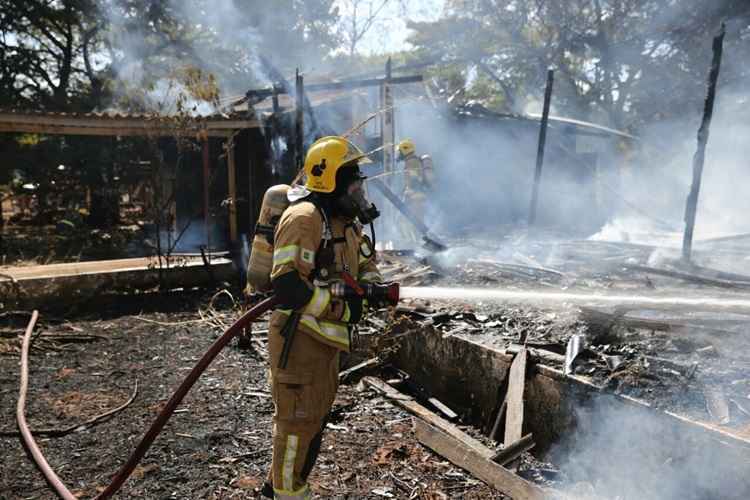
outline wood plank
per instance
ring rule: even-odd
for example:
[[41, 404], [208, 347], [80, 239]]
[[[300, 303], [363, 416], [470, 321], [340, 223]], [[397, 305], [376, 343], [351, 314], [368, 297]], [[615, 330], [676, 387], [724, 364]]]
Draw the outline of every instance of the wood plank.
[[419, 417], [434, 426], [456, 439], [461, 441], [467, 446], [471, 448], [479, 455], [489, 459], [495, 452], [479, 441], [462, 431], [455, 425], [440, 417], [415, 401], [409, 396], [402, 393], [383, 381], [375, 377], [363, 377], [362, 381], [367, 385], [374, 388], [387, 397], [395, 404], [400, 407]]
[[529, 358], [535, 361], [564, 365], [565, 361], [565, 356], [548, 350], [530, 347], [524, 347], [514, 344], [512, 344], [505, 348], [504, 352], [507, 354], [513, 354], [517, 355], [522, 350], [526, 350], [527, 354], [527, 359]]
[[[54, 278], [73, 276], [117, 273], [133, 271], [145, 271], [159, 268], [160, 264], [165, 268], [172, 270], [183, 268], [201, 268], [206, 266], [200, 257], [193, 257], [172, 256], [168, 259], [164, 257], [160, 259], [155, 256], [148, 257], [65, 263], [32, 266], [0, 267], [0, 282], [10, 278], [20, 281], [28, 279]], [[225, 258], [212, 257], [212, 265], [231, 265], [232, 261]]]
[[668, 277], [702, 285], [731, 289], [745, 289], [750, 288], [750, 283], [737, 281], [731, 281], [709, 278], [693, 274], [671, 270], [655, 268], [647, 266], [635, 265], [625, 265], [626, 270]]
[[[132, 292], [136, 290], [149, 290], [161, 284], [167, 287], [188, 288], [210, 284], [205, 265], [199, 260], [173, 260], [169, 268], [164, 267], [161, 279], [157, 259], [138, 258], [120, 260], [112, 262], [100, 261], [42, 266], [30, 266], [26, 268], [7, 268], [0, 270], [0, 301], [9, 307], [46, 307], [48, 301], [54, 300], [57, 304], [69, 304], [87, 300], [92, 297], [119, 292]], [[223, 258], [213, 260], [210, 271], [216, 279], [230, 281], [236, 272], [231, 261]]]
[[456, 414], [453, 410], [436, 398], [431, 397], [426, 400], [450, 420], [454, 420], [458, 418], [458, 414]]
[[[717, 325], [727, 324], [731, 325], [733, 320], [720, 320], [692, 318], [688, 321], [668, 318], [657, 320], [624, 315], [624, 313], [614, 314], [588, 307], [581, 307], [581, 319], [587, 323], [596, 327], [595, 331], [605, 336], [610, 334], [612, 327], [616, 325], [632, 328], [691, 334], [700, 333], [708, 335], [729, 336], [735, 336], [739, 333], [735, 331], [717, 328], [697, 323], [705, 323]], [[743, 325], [747, 320], [740, 321]]]
[[376, 366], [381, 362], [380, 358], [376, 357], [362, 362], [347, 369], [339, 373], [339, 380], [343, 381], [351, 374], [363, 369]]
[[535, 445], [532, 434], [528, 434], [520, 440], [505, 447], [490, 458], [491, 460], [503, 466], [504, 466], [520, 457], [523, 453], [532, 449]]
[[730, 421], [730, 413], [727, 399], [722, 389], [720, 388], [712, 388], [706, 387], [703, 392], [706, 402], [706, 408], [713, 422], [720, 425], [727, 425]]
[[506, 421], [504, 443], [508, 444], [513, 443], [519, 440], [523, 437], [522, 433], [524, 404], [524, 397], [525, 379], [527, 359], [527, 350], [524, 346], [516, 356], [510, 368], [508, 391], [506, 398], [507, 402], [506, 415]]
[[539, 500], [549, 497], [544, 489], [514, 474], [498, 464], [493, 462], [473, 449], [457, 438], [419, 419], [414, 419], [416, 436], [420, 442], [447, 459], [493, 487], [502, 493], [511, 497], [515, 500]]

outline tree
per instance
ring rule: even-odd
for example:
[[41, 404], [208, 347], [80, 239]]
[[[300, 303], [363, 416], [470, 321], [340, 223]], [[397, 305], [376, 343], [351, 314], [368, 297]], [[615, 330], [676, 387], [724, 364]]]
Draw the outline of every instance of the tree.
[[66, 0], [58, 2], [40, 1], [0, 0], [0, 106], [18, 107], [31, 106], [44, 109], [63, 110], [69, 109], [81, 98], [86, 76], [86, 64], [90, 62], [87, 51], [93, 37], [90, 13], [97, 9], [91, 0]]
[[348, 56], [353, 59], [357, 53], [358, 45], [366, 34], [374, 27], [384, 9], [390, 2], [390, 0], [348, 0], [344, 2], [347, 13], [343, 18], [340, 28], [340, 35]]
[[[411, 40], [420, 50], [423, 57], [434, 58], [443, 63], [474, 67], [485, 76], [476, 80], [481, 84], [490, 81], [503, 97], [498, 105], [505, 110], [521, 111], [525, 102], [540, 94], [548, 66], [555, 68], [558, 74], [554, 103], [561, 112], [584, 117], [600, 119], [618, 128], [625, 127], [654, 111], [683, 110], [684, 106], [674, 106], [675, 101], [703, 97], [696, 87], [703, 84], [712, 35], [721, 20], [747, 15], [749, 6], [736, 0], [713, 2], [708, 6], [698, 0], [666, 1], [648, 0], [450, 0], [445, 18], [435, 23], [413, 23], [410, 27], [417, 32]], [[744, 43], [738, 33], [729, 43]]]
[[334, 29], [339, 17], [333, 0], [281, 0], [276, 2], [229, 0], [218, 2], [206, 0], [0, 0], [0, 106], [56, 110], [84, 110], [116, 104], [125, 107], [133, 104], [130, 94], [169, 77], [177, 69], [187, 67], [214, 74], [224, 93], [241, 93], [266, 78], [266, 72], [259, 63], [259, 55], [264, 55], [284, 72], [291, 73], [296, 66], [312, 69], [338, 46]]

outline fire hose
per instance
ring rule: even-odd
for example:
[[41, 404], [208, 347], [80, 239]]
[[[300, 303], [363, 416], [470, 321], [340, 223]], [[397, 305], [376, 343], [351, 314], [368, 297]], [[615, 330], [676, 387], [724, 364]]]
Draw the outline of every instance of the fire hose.
[[[126, 481], [178, 406], [203, 372], [231, 339], [250, 323], [275, 306], [277, 302], [276, 296], [272, 296], [255, 305], [229, 327], [222, 336], [217, 339], [196, 364], [163, 408], [127, 461], [117, 473], [110, 484], [94, 498], [98, 500], [110, 498]], [[22, 346], [21, 361], [21, 386], [17, 408], [17, 421], [24, 444], [30, 452], [34, 461], [58, 496], [66, 500], [73, 500], [77, 499], [63, 483], [48, 464], [34, 440], [26, 422], [24, 411], [28, 380], [28, 354], [32, 332], [39, 313], [35, 310], [25, 332]]]
[[[274, 307], [279, 301], [274, 295], [260, 302], [246, 312], [227, 329], [210, 347], [195, 365], [163, 408], [126, 462], [112, 480], [110, 484], [96, 496], [94, 500], [101, 500], [109, 498], [117, 492], [134, 470], [185, 396], [200, 376], [230, 340], [249, 324]], [[25, 404], [28, 385], [28, 356], [31, 340], [31, 334], [38, 317], [38, 312], [34, 310], [24, 335], [21, 356], [21, 379], [17, 411], [17, 422], [24, 445], [30, 452], [35, 463], [58, 496], [65, 500], [73, 500], [77, 499], [63, 483], [49, 465], [35, 442], [25, 418]], [[332, 295], [342, 297], [354, 294], [361, 298], [382, 300], [393, 305], [399, 301], [399, 286], [396, 282], [388, 285], [359, 285], [348, 278], [346, 287], [332, 289]]]

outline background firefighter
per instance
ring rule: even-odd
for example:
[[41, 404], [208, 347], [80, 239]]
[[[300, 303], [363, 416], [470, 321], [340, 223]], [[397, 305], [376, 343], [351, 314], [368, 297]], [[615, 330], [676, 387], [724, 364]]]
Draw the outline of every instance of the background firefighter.
[[[343, 274], [347, 273], [361, 283], [382, 281], [376, 266], [374, 249], [368, 237], [362, 234], [361, 223], [367, 223], [378, 214], [375, 208], [364, 198], [359, 163], [370, 162], [358, 148], [342, 137], [325, 137], [315, 142], [308, 150], [304, 167], [306, 178], [304, 186], [295, 186], [287, 193], [291, 204], [283, 213], [276, 229], [271, 277], [275, 293], [283, 305], [273, 312], [269, 328], [270, 382], [275, 407], [273, 439], [273, 460], [264, 494], [273, 492], [274, 498], [307, 498], [309, 494], [306, 482], [319, 450], [325, 421], [333, 403], [338, 386], [339, 353], [349, 351], [351, 326], [360, 321], [365, 303], [355, 294], [343, 294], [346, 298], [333, 297], [331, 285], [336, 284], [340, 290]], [[289, 335], [289, 322], [296, 317], [295, 330]], [[285, 357], [284, 343], [294, 339]]]
[[[426, 205], [428, 197], [431, 193], [434, 181], [434, 175], [432, 159], [429, 155], [417, 156], [414, 143], [410, 139], [405, 139], [398, 144], [399, 157], [404, 163], [404, 187], [402, 199], [416, 217], [426, 224]], [[420, 243], [421, 239], [411, 223], [405, 222], [401, 226], [404, 237], [411, 242]]]

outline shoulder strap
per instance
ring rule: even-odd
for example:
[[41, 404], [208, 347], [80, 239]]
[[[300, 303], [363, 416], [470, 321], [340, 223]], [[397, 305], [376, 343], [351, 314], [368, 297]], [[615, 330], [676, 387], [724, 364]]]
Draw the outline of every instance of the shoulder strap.
[[325, 248], [329, 245], [333, 238], [331, 227], [326, 212], [314, 197], [309, 197], [311, 198], [306, 200], [313, 204], [320, 213], [323, 221], [323, 232], [321, 242], [321, 246]]

